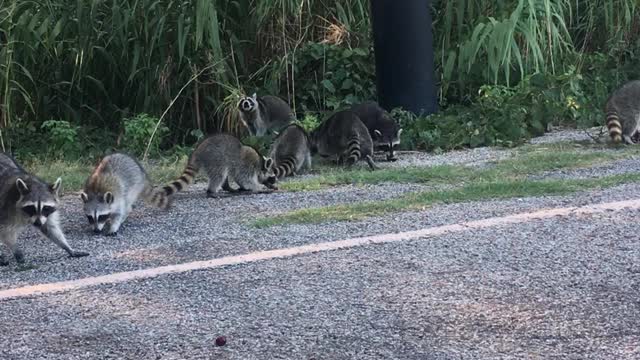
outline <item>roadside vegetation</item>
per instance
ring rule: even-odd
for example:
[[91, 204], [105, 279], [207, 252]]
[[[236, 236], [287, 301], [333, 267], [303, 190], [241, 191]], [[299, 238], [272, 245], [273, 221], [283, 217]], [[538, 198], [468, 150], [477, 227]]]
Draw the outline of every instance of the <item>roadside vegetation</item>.
[[[277, 94], [290, 102], [301, 120], [311, 128], [330, 112], [356, 102], [376, 98], [368, 0], [264, 0], [211, 1], [199, 0], [84, 1], [58, 0], [20, 2], [0, 0], [0, 147], [15, 154], [22, 162], [37, 158], [91, 161], [111, 150], [125, 150], [136, 155], [159, 159], [186, 153], [203, 135], [222, 130], [245, 136], [234, 106], [241, 93]], [[590, 126], [603, 123], [602, 105], [611, 90], [627, 79], [640, 77], [640, 31], [637, 0], [511, 0], [505, 1], [433, 0], [434, 39], [441, 111], [437, 115], [416, 117], [399, 109], [394, 112], [404, 128], [403, 145], [406, 149], [441, 150], [489, 145], [514, 146], [529, 137], [544, 132], [549, 125]]]

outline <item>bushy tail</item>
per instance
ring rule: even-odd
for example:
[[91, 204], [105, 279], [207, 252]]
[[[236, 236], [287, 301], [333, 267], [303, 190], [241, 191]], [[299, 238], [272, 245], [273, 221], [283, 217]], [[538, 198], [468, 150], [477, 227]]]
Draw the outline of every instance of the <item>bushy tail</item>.
[[356, 135], [353, 136], [349, 138], [347, 153], [348, 154], [347, 163], [348, 165], [352, 165], [356, 163], [361, 157], [361, 150], [359, 137]]
[[197, 175], [199, 168], [192, 164], [188, 164], [179, 178], [175, 180], [161, 189], [161, 192], [167, 197], [171, 196], [178, 192], [183, 190], [194, 182], [195, 176]]
[[146, 191], [145, 196], [145, 201], [149, 204], [153, 206], [161, 209], [165, 209], [169, 208], [170, 204], [170, 197], [166, 195], [163, 188], [156, 187], [150, 188]]
[[611, 138], [614, 143], [620, 143], [622, 140], [622, 126], [618, 114], [615, 112], [608, 112], [606, 116], [606, 124]]
[[284, 178], [284, 177], [293, 175], [295, 171], [296, 167], [296, 162], [294, 158], [292, 157], [287, 157], [281, 162], [279, 164], [274, 170], [275, 174], [277, 178]]

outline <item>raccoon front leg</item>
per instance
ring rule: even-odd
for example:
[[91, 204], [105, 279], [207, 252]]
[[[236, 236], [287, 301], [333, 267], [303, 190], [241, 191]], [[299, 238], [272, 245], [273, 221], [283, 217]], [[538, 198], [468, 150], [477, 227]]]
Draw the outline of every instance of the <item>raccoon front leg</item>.
[[[0, 237], [2, 241], [7, 247], [12, 252], [17, 263], [24, 263], [24, 255], [22, 251], [17, 244], [17, 236], [18, 234], [14, 231], [9, 231], [5, 230], [5, 231], [0, 232]], [[9, 262], [0, 251], [0, 266], [5, 266], [9, 264]]]
[[122, 224], [127, 217], [131, 209], [123, 209], [119, 212], [111, 213], [110, 220], [106, 234], [108, 236], [116, 236]]
[[81, 257], [88, 256], [90, 253], [75, 250], [67, 243], [66, 238], [60, 227], [59, 220], [59, 216], [57, 211], [49, 216], [47, 222], [42, 226], [38, 229], [50, 240], [68, 253], [70, 257]]
[[312, 157], [310, 152], [305, 155], [305, 159], [303, 164], [301, 168], [301, 170], [310, 171], [312, 170]]
[[242, 180], [235, 179], [235, 181], [238, 185], [240, 191], [246, 192], [255, 191], [253, 192], [258, 191], [262, 189], [262, 184], [260, 184], [257, 178], [257, 174], [251, 177], [242, 178]]
[[633, 145], [634, 143], [631, 137], [632, 136], [627, 135], [623, 135], [623, 140], [625, 144], [629, 145]]

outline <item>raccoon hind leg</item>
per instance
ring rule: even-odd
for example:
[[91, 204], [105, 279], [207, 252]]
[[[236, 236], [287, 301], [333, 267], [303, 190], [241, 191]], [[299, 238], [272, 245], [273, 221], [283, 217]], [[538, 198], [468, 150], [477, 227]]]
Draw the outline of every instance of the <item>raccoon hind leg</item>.
[[208, 187], [206, 193], [208, 197], [217, 197], [217, 195], [224, 185], [230, 187], [228, 181], [229, 181], [228, 176], [228, 168], [220, 172], [213, 170], [208, 171], [209, 182]]

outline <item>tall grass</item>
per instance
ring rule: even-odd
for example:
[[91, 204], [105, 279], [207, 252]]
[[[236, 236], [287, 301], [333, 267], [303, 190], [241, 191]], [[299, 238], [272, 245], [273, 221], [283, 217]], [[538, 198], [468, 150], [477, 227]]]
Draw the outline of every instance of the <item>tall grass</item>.
[[[30, 1], [0, 0], [0, 129], [5, 129], [0, 135], [2, 145], [16, 140], [5, 135], [38, 130], [42, 122], [50, 119], [65, 120], [81, 127], [88, 135], [107, 131], [114, 140], [121, 129], [121, 118], [144, 112], [159, 117], [186, 83], [198, 73], [169, 110], [164, 120], [176, 136], [174, 142], [183, 143], [192, 129], [208, 132], [224, 129], [242, 131], [236, 116], [230, 108], [241, 94], [257, 91], [275, 93], [290, 101], [296, 109], [307, 109], [318, 104], [299, 104], [305, 99], [297, 96], [309, 82], [295, 72], [302, 49], [308, 43], [326, 42], [341, 47], [366, 47], [370, 44], [369, 0], [111, 0], [48, 0]], [[638, 36], [637, 0], [433, 0], [434, 23], [442, 97], [461, 101], [475, 94], [480, 85], [488, 83], [513, 84], [531, 72], [560, 72], [570, 57], [583, 52], [625, 50]]]

